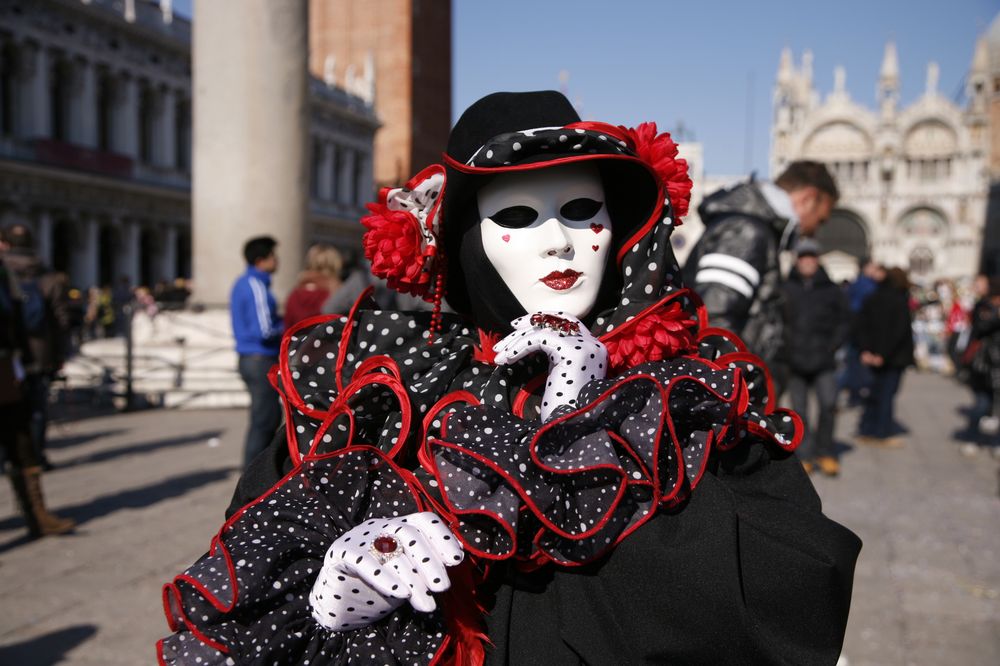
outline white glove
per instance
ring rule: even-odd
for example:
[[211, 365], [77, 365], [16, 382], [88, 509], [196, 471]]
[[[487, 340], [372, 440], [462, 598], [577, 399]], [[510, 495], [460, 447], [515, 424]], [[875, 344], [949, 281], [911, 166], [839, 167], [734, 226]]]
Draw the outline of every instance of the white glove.
[[330, 631], [342, 631], [372, 624], [393, 611], [408, 600], [416, 611], [431, 612], [436, 606], [433, 593], [447, 590], [451, 584], [445, 567], [457, 565], [463, 558], [463, 550], [457, 539], [439, 517], [430, 511], [394, 518], [369, 520], [355, 527], [335, 541], [327, 551], [322, 568], [309, 596], [313, 618]]
[[[548, 356], [550, 363], [549, 374], [542, 400], [541, 419], [546, 422], [559, 405], [575, 405], [579, 393], [587, 382], [605, 378], [607, 371], [607, 349], [577, 318], [562, 312], [540, 312], [520, 317], [512, 322], [514, 331], [495, 345], [493, 349], [496, 353], [495, 362], [500, 365], [509, 365], [532, 353], [541, 352]], [[560, 320], [564, 321], [561, 327], [568, 330], [557, 330], [560, 326]]]

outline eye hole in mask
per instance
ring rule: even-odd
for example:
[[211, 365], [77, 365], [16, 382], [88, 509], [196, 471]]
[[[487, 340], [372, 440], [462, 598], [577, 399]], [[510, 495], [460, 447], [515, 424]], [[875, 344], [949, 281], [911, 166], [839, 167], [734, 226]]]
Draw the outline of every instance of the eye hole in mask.
[[502, 227], [509, 228], [522, 228], [530, 225], [538, 218], [538, 212], [529, 206], [519, 205], [505, 208], [489, 216], [495, 223]]
[[600, 211], [603, 206], [603, 202], [593, 200], [588, 198], [583, 197], [569, 201], [561, 207], [560, 212], [561, 216], [566, 219], [572, 221], [584, 221], [593, 218]]

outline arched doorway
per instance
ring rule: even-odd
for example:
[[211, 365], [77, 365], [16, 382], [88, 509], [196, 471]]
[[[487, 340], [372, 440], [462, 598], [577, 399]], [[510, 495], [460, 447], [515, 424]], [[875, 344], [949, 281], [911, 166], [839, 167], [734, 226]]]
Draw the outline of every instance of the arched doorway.
[[161, 278], [159, 259], [161, 253], [158, 233], [151, 229], [143, 228], [140, 235], [140, 252], [139, 285], [152, 289]]
[[192, 254], [191, 236], [189, 232], [183, 231], [177, 234], [175, 264], [175, 275], [181, 278], [190, 279], [191, 275], [191, 262]]
[[[53, 225], [52, 238], [52, 266], [55, 271], [64, 273], [72, 279], [75, 275], [74, 257], [78, 239], [73, 222], [66, 219], [57, 219]], [[77, 285], [76, 286], [88, 287], [91, 285]]]
[[121, 237], [117, 230], [111, 225], [102, 225], [99, 230], [98, 241], [98, 284], [102, 286], [112, 286], [116, 282], [117, 274], [117, 258], [120, 253]]
[[937, 253], [934, 249], [944, 249], [948, 234], [948, 224], [944, 215], [937, 209], [925, 206], [911, 209], [901, 216], [898, 225], [898, 233], [905, 241], [904, 248], [908, 250], [908, 262], [911, 275], [917, 280], [931, 278], [937, 269]]
[[868, 256], [870, 248], [866, 226], [860, 216], [846, 209], [834, 209], [829, 218], [820, 228], [816, 235], [816, 239], [820, 244], [824, 253], [837, 252], [849, 255], [858, 260]]

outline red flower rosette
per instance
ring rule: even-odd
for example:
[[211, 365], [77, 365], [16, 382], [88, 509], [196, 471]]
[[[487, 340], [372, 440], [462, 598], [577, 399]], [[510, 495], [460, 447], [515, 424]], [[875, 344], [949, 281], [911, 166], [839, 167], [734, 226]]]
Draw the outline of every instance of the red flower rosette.
[[643, 315], [602, 337], [609, 354], [609, 365], [613, 371], [620, 372], [646, 362], [660, 361], [676, 357], [694, 349], [696, 320], [676, 302]]
[[365, 255], [370, 261], [373, 275], [385, 279], [389, 287], [397, 292], [419, 296], [429, 301], [433, 300], [432, 287], [440, 269], [438, 258], [440, 208], [445, 184], [444, 168], [440, 165], [432, 165], [410, 180], [405, 187], [381, 190], [378, 202], [366, 205], [370, 214], [363, 217], [360, 222], [368, 229], [362, 240]]
[[677, 158], [678, 148], [668, 132], [658, 133], [656, 122], [645, 122], [634, 128], [619, 127], [625, 134], [626, 140], [639, 158], [650, 165], [667, 189], [671, 204], [674, 210], [675, 225], [680, 225], [682, 219], [688, 212], [693, 183], [688, 173], [688, 166], [686, 160]]
[[420, 296], [426, 295], [432, 282], [429, 267], [436, 254], [436, 247], [424, 244], [419, 221], [412, 213], [402, 210], [391, 210], [383, 203], [371, 203], [366, 206], [371, 213], [360, 220], [368, 230], [363, 236], [363, 245], [366, 257], [370, 260], [372, 273], [376, 276], [385, 279], [389, 287], [399, 292]]

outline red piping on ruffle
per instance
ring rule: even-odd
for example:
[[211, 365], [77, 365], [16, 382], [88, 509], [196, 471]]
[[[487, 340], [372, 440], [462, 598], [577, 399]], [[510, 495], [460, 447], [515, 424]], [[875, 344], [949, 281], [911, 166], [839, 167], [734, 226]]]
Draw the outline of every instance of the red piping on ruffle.
[[[583, 532], [572, 534], [563, 530], [549, 519], [515, 478], [491, 460], [460, 445], [441, 439], [432, 439], [427, 445], [455, 450], [487, 467], [503, 479], [546, 530], [564, 539], [579, 540], [588, 538], [603, 529], [612, 518], [628, 487], [632, 485], [652, 486], [653, 494], [651, 501], [653, 507], [670, 502], [677, 497], [687, 480], [690, 490], [701, 480], [714, 438], [722, 440], [729, 431], [730, 423], [721, 425], [718, 436], [708, 436], [701, 466], [692, 479], [685, 470], [685, 461], [669, 406], [669, 396], [675, 386], [681, 382], [692, 381], [719, 400], [732, 405], [726, 420], [732, 422], [735, 410], [745, 406], [745, 389], [738, 369], [733, 374], [733, 386], [731, 395], [727, 396], [709, 386], [693, 375], [682, 375], [671, 379], [665, 386], [651, 375], [636, 375], [620, 381], [600, 395], [591, 404], [599, 403], [631, 381], [652, 381], [656, 387], [661, 399], [661, 420], [654, 441], [659, 441], [662, 435], [663, 424], [666, 424], [674, 450], [676, 467], [674, 484], [667, 493], [662, 493], [660, 486], [660, 448], [653, 449], [652, 481], [628, 479], [621, 466], [596, 465], [573, 470], [559, 470], [544, 464], [537, 453], [537, 443], [547, 430], [565, 420], [586, 412], [590, 406], [579, 408], [544, 425], [534, 436], [528, 446], [529, 454], [537, 467], [555, 475], [570, 476], [593, 471], [602, 472], [608, 471], [619, 477], [617, 492], [605, 514], [596, 525]], [[449, 512], [456, 516], [476, 515], [489, 517], [511, 539], [511, 548], [505, 553], [495, 554], [484, 551], [468, 541], [457, 529], [456, 534], [467, 550], [483, 558], [495, 560], [507, 559], [516, 552], [516, 529], [494, 512], [481, 509], [459, 509], [450, 501], [440, 471], [432, 458], [424, 468], [434, 477]], [[614, 541], [588, 562], [598, 558], [612, 548], [655, 514], [655, 507], [622, 532]], [[587, 563], [563, 561], [540, 549], [537, 560], [545, 560], [564, 566], [577, 566]], [[693, 359], [718, 372], [730, 372], [704, 359]], [[533, 540], [537, 548], [544, 532], [540, 531]], [[449, 435], [442, 427], [442, 438]]]
[[[180, 582], [188, 584], [207, 602], [222, 613], [228, 613], [234, 609], [239, 599], [239, 586], [232, 558], [223, 540], [224, 535], [249, 509], [265, 500], [287, 482], [301, 472], [303, 463], [315, 460], [322, 460], [362, 452], [376, 456], [382, 464], [386, 465], [396, 472], [409, 490], [419, 512], [427, 506], [418, 484], [412, 474], [396, 465], [376, 447], [368, 445], [358, 445], [326, 454], [306, 457], [267, 491], [235, 512], [212, 539], [208, 554], [214, 556], [220, 552], [226, 564], [233, 601], [227, 604], [214, 595], [199, 581], [186, 574], [180, 574], [164, 586], [162, 592], [164, 609], [168, 626], [175, 633], [181, 626], [177, 619], [200, 641], [225, 654], [229, 654], [228, 647], [204, 635], [188, 617], [184, 609], [183, 594], [179, 586]], [[163, 664], [162, 639], [157, 643], [158, 657]], [[176, 608], [172, 609], [171, 601], [177, 602]]]
[[[293, 408], [305, 415], [322, 422], [313, 437], [308, 455], [314, 454], [331, 424], [338, 417], [347, 414], [350, 424], [347, 446], [353, 446], [354, 422], [353, 412], [347, 402], [359, 391], [368, 385], [381, 384], [387, 387], [399, 402], [401, 414], [401, 427], [394, 444], [388, 455], [393, 459], [404, 450], [408, 436], [412, 413], [408, 395], [401, 379], [402, 375], [395, 361], [390, 356], [378, 355], [365, 359], [353, 373], [351, 381], [345, 389], [343, 375], [346, 353], [361, 304], [374, 292], [374, 287], [368, 287], [357, 298], [344, 323], [334, 369], [334, 375], [338, 393], [337, 398], [327, 410], [319, 410], [308, 407], [299, 394], [289, 367], [289, 348], [292, 336], [305, 328], [327, 324], [339, 323], [340, 315], [323, 315], [309, 318], [297, 324], [285, 333], [282, 340], [279, 363], [280, 367], [280, 383], [272, 368], [271, 383], [284, 399], [286, 422], [286, 435], [290, 455], [294, 464], [300, 463], [302, 458], [295, 429]], [[388, 374], [379, 372], [380, 368], [386, 370]]]

